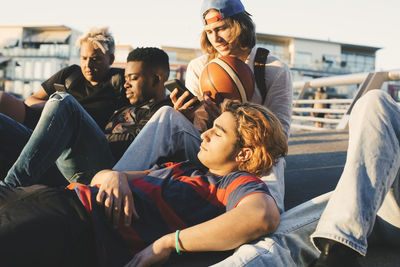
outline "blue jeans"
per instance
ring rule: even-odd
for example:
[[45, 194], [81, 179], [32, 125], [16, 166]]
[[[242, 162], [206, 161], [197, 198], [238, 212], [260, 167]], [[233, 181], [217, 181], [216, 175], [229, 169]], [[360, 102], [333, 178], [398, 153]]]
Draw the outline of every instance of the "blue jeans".
[[32, 130], [12, 119], [5, 115], [0, 112], [0, 144], [1, 172], [2, 176], [0, 178], [4, 178], [4, 172], [6, 173], [18, 157], [24, 146], [28, 141], [31, 135]]
[[[143, 128], [114, 167], [113, 170], [123, 171], [146, 170], [150, 168], [159, 161], [171, 161], [169, 157], [174, 156], [174, 160], [183, 160], [187, 159], [195, 162], [199, 162], [197, 158], [201, 141], [200, 133], [186, 117], [179, 112], [168, 106], [164, 106], [159, 109], [152, 117]], [[179, 158], [176, 158], [178, 154]]]
[[[152, 117], [132, 143], [113, 169], [120, 171], [145, 170], [151, 167], [162, 159], [171, 161], [171, 156], [181, 155], [179, 158], [173, 157], [173, 160], [183, 160], [187, 159], [197, 163], [199, 163], [197, 156], [201, 142], [200, 133], [189, 120], [179, 112], [170, 107], [166, 106], [159, 109]], [[268, 186], [277, 203], [279, 210], [283, 212], [284, 190], [284, 159], [280, 159], [277, 165], [272, 168], [271, 172], [260, 178], [269, 185]]]
[[72, 96], [66, 93], [60, 92], [52, 95], [45, 105], [40, 119], [29, 140], [26, 144], [18, 158], [9, 171], [4, 181], [6, 185], [14, 187], [19, 186], [25, 186], [38, 183], [47, 170], [55, 163], [62, 174], [69, 182], [77, 182], [88, 184], [95, 173], [102, 169], [111, 168], [115, 162], [104, 134], [91, 117]]
[[318, 248], [313, 245], [315, 238], [329, 238], [348, 246], [364, 256], [367, 251], [367, 237], [370, 244], [376, 241], [399, 245], [400, 241], [399, 174], [400, 162], [400, 109], [390, 96], [379, 90], [374, 90], [369, 92], [358, 101], [354, 108], [350, 117], [349, 144], [345, 167], [335, 190], [331, 192], [306, 202], [286, 212], [281, 215], [281, 222], [276, 232], [270, 236], [262, 238], [252, 243], [241, 246], [232, 256], [221, 262], [216, 266], [306, 266], [319, 255]]

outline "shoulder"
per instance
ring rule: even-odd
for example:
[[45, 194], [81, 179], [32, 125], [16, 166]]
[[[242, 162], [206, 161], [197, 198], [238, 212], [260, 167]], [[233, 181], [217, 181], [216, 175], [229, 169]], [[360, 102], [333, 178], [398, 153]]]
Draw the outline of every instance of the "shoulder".
[[114, 84], [118, 83], [118, 85], [124, 82], [124, 69], [118, 68], [110, 68], [108, 74], [108, 76], [112, 83]]
[[80, 70], [81, 72], [81, 67], [78, 65], [75, 64], [68, 66], [64, 68], [64, 70], [68, 70], [73, 71]]
[[188, 65], [188, 69], [190, 69], [194, 71], [201, 71], [208, 62], [209, 58], [209, 55], [205, 55], [207, 54], [200, 56], [190, 61]]
[[225, 187], [230, 185], [231, 189], [233, 189], [238, 187], [249, 183], [264, 184], [262, 180], [258, 177], [252, 174], [242, 171], [235, 171], [237, 172], [233, 172], [226, 175], [221, 178], [221, 186]]
[[109, 70], [109, 74], [112, 76], [116, 75], [118, 76], [122, 76], [123, 78], [124, 74], [124, 69], [118, 68], [110, 68]]
[[[289, 68], [288, 65], [279, 58], [276, 56], [270, 53], [267, 58], [266, 65], [266, 71], [267, 69], [269, 73], [272, 73], [289, 72]], [[254, 70], [254, 63], [257, 50], [260, 46], [255, 46], [252, 50], [249, 56], [249, 58], [247, 64], [249, 64], [252, 70], [253, 68]]]
[[82, 73], [80, 66], [79, 66], [75, 64], [68, 66], [63, 68], [56, 73], [57, 74], [58, 74], [64, 79], [65, 79], [69, 76], [74, 73], [77, 73], [83, 76]]

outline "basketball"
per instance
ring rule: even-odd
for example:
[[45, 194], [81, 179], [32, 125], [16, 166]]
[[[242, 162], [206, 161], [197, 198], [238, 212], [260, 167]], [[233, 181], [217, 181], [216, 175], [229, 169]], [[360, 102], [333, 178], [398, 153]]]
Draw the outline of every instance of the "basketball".
[[200, 77], [200, 88], [203, 94], [208, 94], [214, 102], [219, 103], [225, 98], [235, 100], [239, 100], [242, 102], [246, 102], [250, 100], [254, 92], [254, 80], [253, 73], [247, 64], [238, 58], [231, 56], [224, 56], [211, 60], [204, 68]]

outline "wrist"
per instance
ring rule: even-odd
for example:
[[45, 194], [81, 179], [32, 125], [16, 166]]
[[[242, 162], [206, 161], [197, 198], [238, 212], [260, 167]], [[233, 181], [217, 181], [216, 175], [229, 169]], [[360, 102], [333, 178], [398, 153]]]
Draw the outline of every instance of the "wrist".
[[154, 242], [155, 249], [159, 251], [166, 250], [170, 253], [174, 251], [175, 251], [175, 233], [171, 233], [163, 236]]

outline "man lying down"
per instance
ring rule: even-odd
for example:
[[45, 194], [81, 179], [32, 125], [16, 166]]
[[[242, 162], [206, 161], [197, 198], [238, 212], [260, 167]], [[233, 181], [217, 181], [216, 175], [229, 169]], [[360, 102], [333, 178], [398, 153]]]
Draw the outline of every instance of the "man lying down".
[[[40, 185], [16, 189], [0, 188], [0, 257], [2, 266], [144, 266], [165, 262], [173, 252], [179, 254], [189, 251], [216, 251], [229, 250], [275, 231], [279, 223], [279, 213], [266, 185], [256, 176], [270, 169], [287, 151], [287, 142], [280, 123], [272, 113], [260, 105], [227, 101], [222, 109], [222, 113], [214, 122], [213, 127], [201, 135], [202, 141], [198, 157], [203, 166], [189, 162], [159, 164], [147, 171], [120, 172], [109, 170], [102, 170], [94, 176], [89, 186], [76, 183], [64, 188], [52, 188]], [[102, 187], [112, 188], [105, 191]]]

